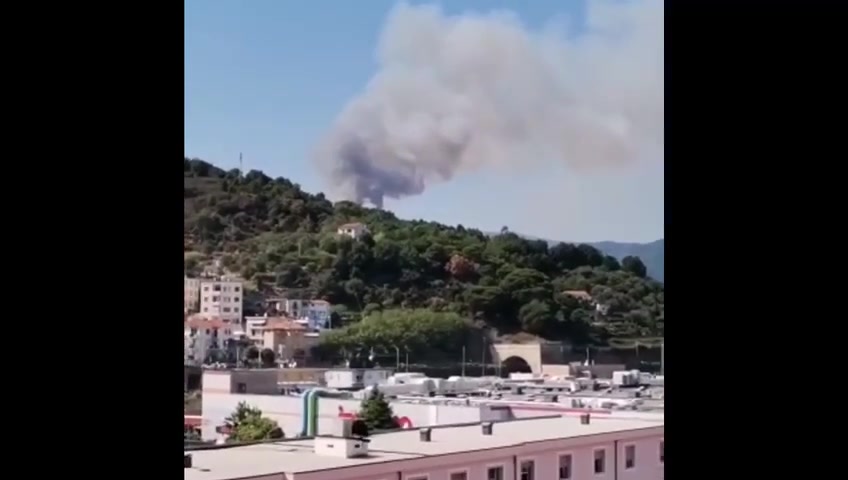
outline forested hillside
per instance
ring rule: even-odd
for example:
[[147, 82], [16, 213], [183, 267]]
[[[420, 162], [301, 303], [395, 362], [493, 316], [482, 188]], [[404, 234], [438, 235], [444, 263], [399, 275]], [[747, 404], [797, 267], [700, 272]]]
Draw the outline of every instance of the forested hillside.
[[[424, 221], [400, 220], [388, 211], [367, 208], [348, 202], [331, 203], [321, 194], [306, 193], [296, 184], [284, 178], [273, 179], [253, 170], [242, 177], [237, 170], [226, 172], [200, 160], [184, 159], [184, 193], [187, 272], [196, 272], [204, 262], [216, 256], [228, 270], [240, 273], [259, 289], [275, 286], [297, 296], [325, 299], [349, 312], [367, 312], [386, 309], [426, 309], [450, 313], [503, 334], [522, 331], [550, 339], [569, 339], [576, 343], [603, 343], [611, 337], [661, 336], [663, 332], [664, 302], [662, 285], [646, 277], [646, 266], [636, 257], [625, 257], [621, 262], [589, 245], [561, 244], [551, 247], [544, 240], [526, 240], [507, 231], [491, 237], [476, 229]], [[339, 225], [361, 221], [372, 233], [356, 241], [337, 234]], [[573, 291], [587, 291], [592, 297], [588, 299]]]

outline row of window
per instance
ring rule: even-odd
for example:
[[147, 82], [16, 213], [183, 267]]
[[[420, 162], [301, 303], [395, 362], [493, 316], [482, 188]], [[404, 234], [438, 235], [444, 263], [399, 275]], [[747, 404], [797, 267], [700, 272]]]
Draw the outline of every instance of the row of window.
[[[231, 311], [231, 307], [221, 307], [221, 311], [225, 313], [230, 313]], [[239, 313], [240, 309], [239, 307], [232, 307], [232, 312], [237, 313]], [[207, 307], [203, 307], [202, 311], [207, 313], [209, 312], [209, 308]]]
[[[559, 480], [572, 480], [573, 464], [573, 458], [571, 454], [560, 455], [558, 468], [559, 476]], [[602, 474], [606, 472], [607, 466], [607, 450], [602, 448], [594, 451], [593, 464], [593, 470], [595, 474]], [[624, 448], [624, 464], [625, 471], [636, 467], [637, 454], [636, 445], [626, 445]], [[523, 461], [520, 467], [520, 476], [521, 480], [535, 480], [535, 463], [532, 461]], [[664, 441], [659, 442], [658, 459], [660, 463], [664, 463]], [[494, 476], [489, 475], [489, 480], [502, 480], [502, 473]]]
[[[222, 291], [227, 292], [225, 291], [229, 291], [229, 287], [228, 286], [224, 286], [218, 285], [214, 285], [212, 289], [212, 290], [217, 292]], [[241, 291], [239, 286], [234, 286], [233, 288], [232, 286], [232, 291], [237, 292]], [[204, 291], [208, 292], [210, 290], [210, 286], [208, 285], [204, 285], [203, 290]]]
[[[212, 334], [217, 337], [218, 331], [217, 327], [216, 329], [205, 329], [205, 334], [208, 335]], [[197, 334], [198, 329], [196, 328], [191, 328], [190, 333], [192, 336]], [[230, 335], [232, 334], [232, 330], [228, 329], [224, 329], [224, 335]]]
[[[559, 456], [558, 475], [559, 480], [573, 480], [573, 458], [570, 453]], [[607, 464], [607, 454], [605, 448], [594, 450], [593, 469], [595, 474], [602, 474], [606, 472]], [[520, 480], [535, 480], [535, 462], [531, 460], [521, 461], [519, 468], [520, 474]], [[627, 445], [624, 449], [625, 469], [632, 469], [636, 467], [637, 454], [636, 445]], [[504, 480], [504, 466], [487, 468], [487, 480]], [[449, 480], [468, 480], [468, 472], [455, 472], [450, 474]], [[659, 446], [658, 458], [660, 463], [664, 463], [664, 441], [660, 441]], [[428, 477], [414, 477], [406, 480], [428, 480]]]
[[[213, 296], [212, 298], [212, 302], [218, 302], [222, 301], [226, 303], [233, 302], [238, 302], [240, 301], [240, 297], [223, 297], [223, 301], [221, 296]], [[203, 301], [205, 302], [209, 302], [209, 297], [203, 297]]]

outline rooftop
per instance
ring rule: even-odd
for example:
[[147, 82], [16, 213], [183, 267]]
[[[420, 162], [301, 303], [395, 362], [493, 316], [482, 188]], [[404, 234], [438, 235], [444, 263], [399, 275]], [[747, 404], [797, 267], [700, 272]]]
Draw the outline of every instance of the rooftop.
[[185, 480], [217, 480], [283, 473], [302, 473], [441, 455], [516, 446], [528, 443], [661, 427], [665, 424], [662, 420], [607, 418], [593, 417], [590, 424], [585, 425], [576, 417], [543, 417], [494, 423], [492, 435], [482, 435], [480, 424], [435, 427], [431, 428], [431, 442], [421, 442], [417, 429], [378, 434], [370, 437], [369, 456], [362, 458], [340, 458], [318, 455], [313, 452], [313, 439], [299, 439], [249, 446], [197, 451], [192, 451], [194, 468], [185, 470]]

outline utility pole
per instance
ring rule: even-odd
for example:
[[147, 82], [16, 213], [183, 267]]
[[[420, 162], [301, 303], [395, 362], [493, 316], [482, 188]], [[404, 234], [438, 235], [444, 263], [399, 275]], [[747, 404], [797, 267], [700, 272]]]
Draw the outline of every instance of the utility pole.
[[482, 344], [483, 345], [482, 352], [482, 367], [481, 365], [482, 371], [481, 376], [486, 376], [486, 340], [484, 336]]
[[660, 374], [664, 376], [664, 338], [661, 342], [661, 355]]
[[464, 345], [462, 348], [462, 360], [461, 375], [464, 379], [465, 376], [466, 358], [466, 348]]

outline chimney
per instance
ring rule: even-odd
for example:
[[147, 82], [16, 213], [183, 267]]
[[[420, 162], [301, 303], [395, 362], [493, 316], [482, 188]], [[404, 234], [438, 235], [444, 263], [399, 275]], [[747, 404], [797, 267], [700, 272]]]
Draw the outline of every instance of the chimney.
[[430, 442], [431, 440], [431, 428], [423, 428], [419, 430], [419, 437], [421, 442]]
[[590, 418], [591, 418], [589, 413], [585, 413], [580, 415], [580, 423], [584, 425], [586, 425], [590, 424]]
[[184, 454], [184, 468], [189, 469], [193, 467], [192, 456], [191, 454]]
[[488, 436], [492, 435], [493, 429], [493, 423], [491, 422], [484, 422], [481, 424], [482, 430], [482, 434]]

